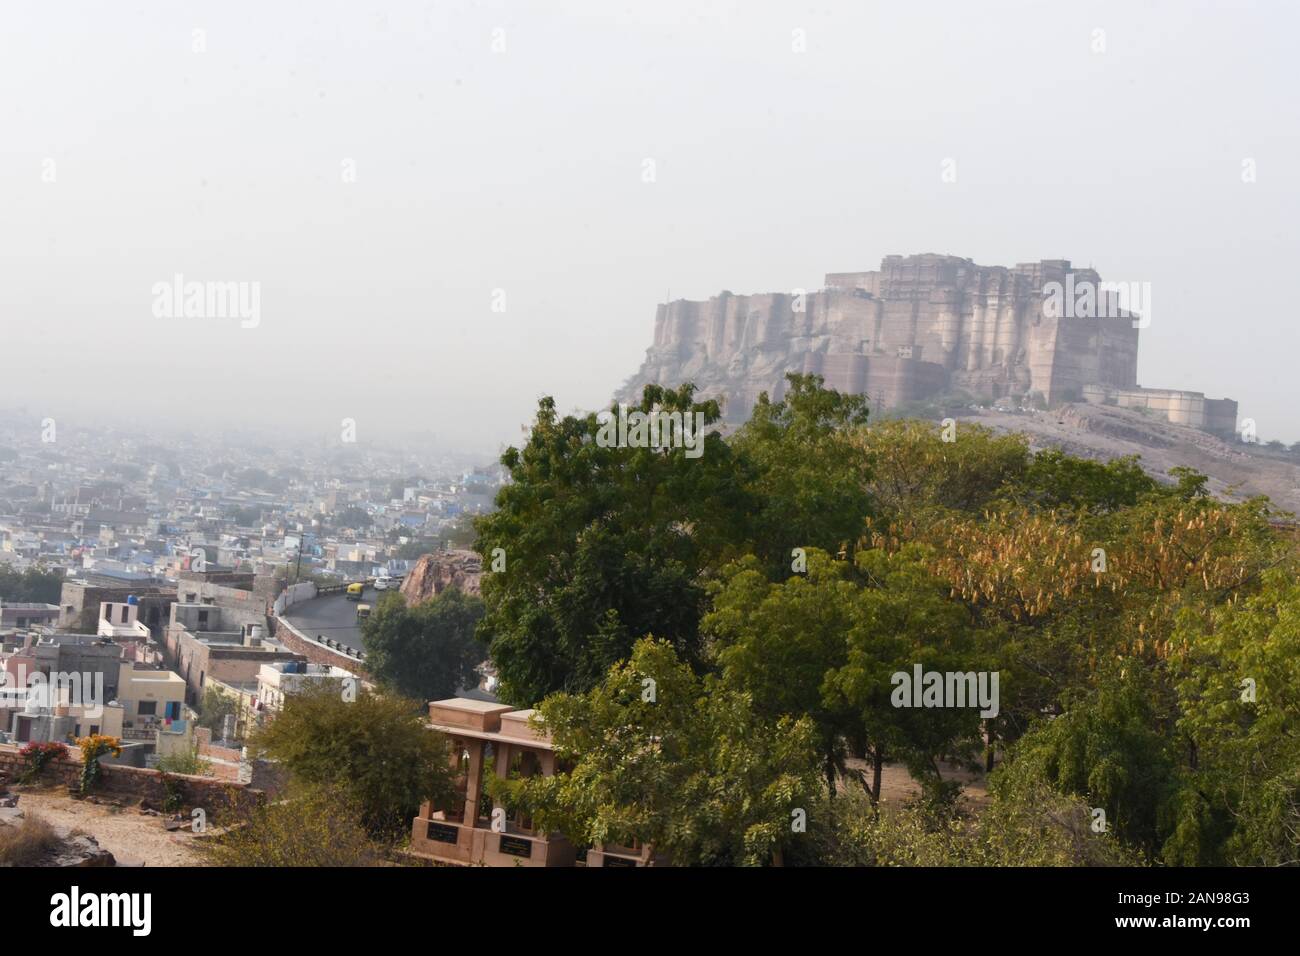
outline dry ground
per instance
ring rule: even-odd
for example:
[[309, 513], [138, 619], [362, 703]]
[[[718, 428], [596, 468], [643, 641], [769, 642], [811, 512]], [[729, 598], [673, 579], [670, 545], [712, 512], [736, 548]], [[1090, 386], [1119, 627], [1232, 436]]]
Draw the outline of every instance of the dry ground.
[[160, 816], [147, 815], [130, 806], [118, 807], [75, 800], [69, 797], [66, 790], [51, 789], [35, 791], [23, 788], [17, 807], [27, 814], [37, 815], [58, 826], [79, 829], [95, 838], [101, 847], [113, 853], [119, 865], [150, 866], [203, 866], [203, 860], [191, 843], [194, 838], [187, 832], [171, 833], [165, 830]]
[[[986, 779], [983, 771], [973, 772], [961, 766], [940, 762], [940, 774], [946, 780], [959, 780], [963, 787], [960, 804], [969, 809], [982, 809], [988, 802]], [[883, 804], [901, 804], [912, 800], [920, 795], [920, 788], [903, 765], [886, 763], [882, 769], [881, 782], [881, 799]], [[845, 762], [849, 770], [864, 772], [869, 783], [871, 778], [871, 767], [867, 761], [851, 758]], [[861, 785], [854, 776], [841, 780], [842, 787], [860, 789]]]

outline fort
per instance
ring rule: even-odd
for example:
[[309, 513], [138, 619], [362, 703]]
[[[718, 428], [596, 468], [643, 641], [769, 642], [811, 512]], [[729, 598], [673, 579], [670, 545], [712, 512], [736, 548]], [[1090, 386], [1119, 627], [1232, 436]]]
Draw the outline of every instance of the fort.
[[867, 395], [873, 408], [888, 408], [951, 393], [1048, 405], [1082, 401], [1143, 407], [1176, 423], [1225, 434], [1236, 428], [1236, 402], [1207, 399], [1202, 393], [1143, 389], [1137, 383], [1138, 334], [1150, 317], [1111, 308], [1098, 316], [1069, 315], [1054, 307], [1050, 290], [1064, 286], [1107, 288], [1095, 269], [1074, 268], [1069, 260], [1046, 260], [1007, 267], [982, 265], [949, 254], [887, 255], [877, 271], [828, 273], [821, 291], [738, 295], [725, 291], [705, 301], [675, 300], [658, 306], [653, 343], [641, 368], [619, 391], [616, 401], [636, 402], [644, 384], [672, 386], [694, 381], [701, 396], [721, 398], [727, 422], [744, 422], [761, 392], [780, 400], [788, 372], [816, 373], [838, 391]]

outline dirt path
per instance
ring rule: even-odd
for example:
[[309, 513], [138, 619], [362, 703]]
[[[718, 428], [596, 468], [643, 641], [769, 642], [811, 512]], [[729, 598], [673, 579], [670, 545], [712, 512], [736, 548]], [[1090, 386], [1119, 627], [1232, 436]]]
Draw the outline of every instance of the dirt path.
[[[881, 784], [881, 801], [886, 804], [902, 804], [916, 799], [921, 794], [921, 787], [901, 764], [887, 763], [882, 767]], [[945, 762], [940, 762], [940, 774], [944, 780], [959, 780], [963, 787], [960, 803], [970, 809], [978, 809], [987, 805], [989, 798], [984, 774]], [[871, 769], [867, 762], [856, 758], [849, 758], [845, 765], [852, 771], [862, 772], [870, 781]], [[860, 783], [851, 779], [842, 781], [842, 785], [849, 787], [861, 787]]]
[[119, 865], [150, 866], [204, 866], [201, 855], [189, 844], [193, 837], [187, 833], [170, 833], [164, 829], [161, 817], [143, 814], [133, 807], [117, 807], [74, 800], [56, 790], [34, 791], [21, 790], [18, 808], [26, 814], [40, 816], [57, 826], [79, 829], [95, 838], [101, 847], [113, 853]]

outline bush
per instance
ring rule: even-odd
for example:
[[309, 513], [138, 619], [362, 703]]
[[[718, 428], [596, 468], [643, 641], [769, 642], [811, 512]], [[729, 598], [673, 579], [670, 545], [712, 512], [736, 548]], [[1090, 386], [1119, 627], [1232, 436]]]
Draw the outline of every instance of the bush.
[[362, 692], [355, 700], [345, 700], [335, 688], [319, 687], [288, 696], [283, 710], [250, 740], [251, 752], [278, 761], [296, 783], [322, 786], [333, 792], [348, 792], [361, 810], [361, 821], [373, 835], [386, 837], [406, 833], [423, 800], [447, 800], [454, 793], [447, 738], [427, 728], [422, 707], [414, 701]]
[[809, 814], [808, 840], [790, 859], [797, 865], [868, 866], [1134, 866], [1142, 861], [1111, 835], [1093, 834], [1086, 802], [1059, 793], [1041, 783], [1005, 784], [995, 789], [990, 806], [975, 812], [936, 812], [919, 803], [883, 807], [875, 813], [865, 793], [849, 789], [833, 800], [823, 799]]
[[159, 759], [156, 769], [166, 774], [176, 774], [196, 776], [212, 776], [212, 770], [211, 763], [200, 757], [197, 747], [187, 751], [179, 751], [165, 756]]
[[326, 786], [299, 786], [292, 789], [285, 799], [255, 808], [241, 821], [215, 837], [201, 848], [212, 865], [234, 867], [359, 867], [379, 865], [383, 862], [387, 847], [371, 839], [360, 822], [363, 814], [354, 797], [342, 788]]
[[19, 752], [24, 764], [18, 780], [23, 783], [33, 783], [39, 780], [50, 763], [67, 757], [68, 751], [66, 745], [58, 742], [46, 742], [42, 743], [30, 743]]
[[29, 814], [16, 824], [0, 825], [0, 866], [31, 866], [36, 864], [48, 853], [59, 845], [60, 841], [51, 825], [41, 817]]

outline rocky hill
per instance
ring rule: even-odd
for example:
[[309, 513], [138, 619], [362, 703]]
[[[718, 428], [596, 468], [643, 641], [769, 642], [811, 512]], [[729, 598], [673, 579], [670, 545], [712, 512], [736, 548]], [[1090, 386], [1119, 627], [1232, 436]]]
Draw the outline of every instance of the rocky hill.
[[404, 579], [400, 591], [408, 606], [419, 603], [442, 592], [449, 587], [477, 597], [480, 592], [482, 565], [480, 555], [468, 550], [452, 550], [427, 554], [421, 557]]
[[1267, 495], [1278, 508], [1300, 513], [1300, 465], [1261, 453], [1238, 442], [1221, 439], [1196, 429], [1175, 425], [1133, 410], [1087, 404], [1068, 404], [1050, 411], [1019, 413], [984, 411], [970, 413], [969, 419], [1003, 432], [1024, 432], [1033, 448], [1055, 447], [1074, 455], [1103, 461], [1123, 455], [1140, 455], [1143, 467], [1154, 476], [1168, 480], [1171, 467], [1189, 466], [1209, 476], [1211, 492], [1222, 498], [1240, 499], [1259, 494]]

